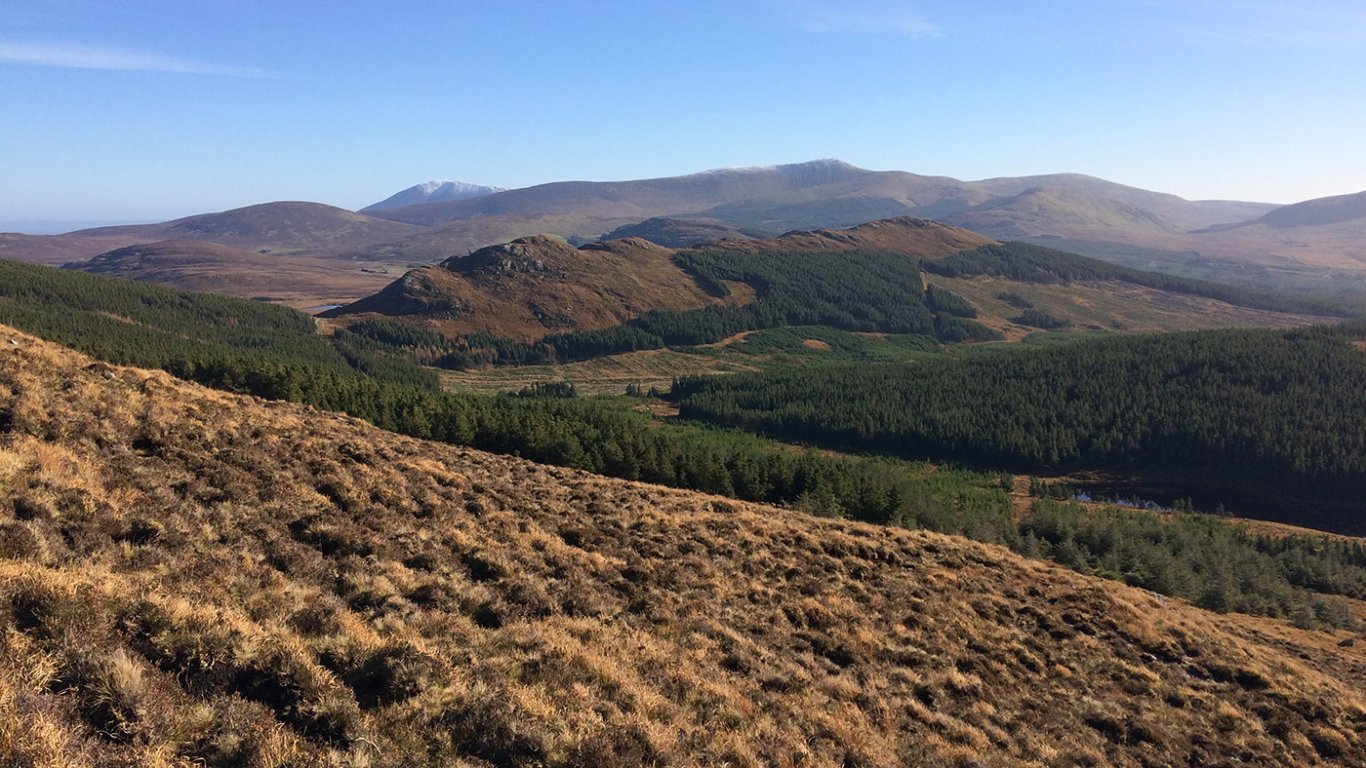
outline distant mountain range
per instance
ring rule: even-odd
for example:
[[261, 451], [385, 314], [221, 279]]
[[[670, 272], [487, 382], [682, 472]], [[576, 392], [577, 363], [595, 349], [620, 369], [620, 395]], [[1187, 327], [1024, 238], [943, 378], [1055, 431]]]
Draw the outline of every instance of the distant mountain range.
[[789, 165], [718, 170], [684, 176], [621, 182], [556, 182], [464, 200], [375, 211], [378, 216], [429, 228], [383, 248], [382, 258], [425, 262], [533, 232], [555, 233], [575, 241], [638, 235], [675, 248], [714, 239], [715, 235], [765, 237], [795, 229], [840, 228], [878, 219], [910, 215], [957, 225], [996, 239], [1017, 239], [1045, 244], [1132, 266], [1222, 280], [1269, 283], [1287, 277], [1316, 280], [1333, 270], [1347, 270], [1366, 281], [1366, 217], [1349, 204], [1357, 195], [1298, 204], [1312, 210], [1331, 208], [1337, 213], [1290, 219], [1293, 231], [1262, 236], [1255, 227], [1286, 229], [1274, 212], [1297, 207], [1238, 201], [1192, 201], [1077, 174], [1059, 174], [974, 181], [859, 168], [834, 159]]
[[[339, 303], [371, 293], [376, 273], [400, 273], [408, 268], [465, 256], [485, 246], [535, 234], [556, 235], [576, 245], [601, 239], [642, 238], [672, 248], [720, 239], [766, 238], [791, 230], [844, 228], [879, 219], [912, 216], [949, 223], [997, 240], [1024, 240], [1136, 267], [1237, 283], [1322, 286], [1366, 285], [1366, 192], [1281, 206], [1253, 202], [1193, 201], [1073, 173], [970, 181], [893, 171], [871, 171], [833, 159], [787, 165], [716, 170], [675, 177], [616, 182], [565, 181], [510, 190], [451, 182], [428, 182], [403, 191], [358, 213], [315, 203], [278, 202], [147, 225], [104, 227], [51, 236], [0, 234], [0, 257], [73, 266], [119, 248], [169, 241], [201, 241], [266, 255], [283, 268], [295, 260], [332, 262], [338, 273], [355, 276], [352, 287], [335, 281], [315, 293], [319, 303]], [[212, 264], [201, 261], [195, 269], [194, 287], [245, 296], [239, 259], [232, 259], [215, 282]], [[306, 269], [285, 291], [255, 295], [309, 302]], [[146, 274], [150, 265], [145, 257], [126, 276]]]
[[469, 199], [506, 191], [505, 188], [467, 183], [458, 181], [429, 181], [403, 190], [379, 202], [363, 208], [360, 212], [371, 212], [380, 210]]

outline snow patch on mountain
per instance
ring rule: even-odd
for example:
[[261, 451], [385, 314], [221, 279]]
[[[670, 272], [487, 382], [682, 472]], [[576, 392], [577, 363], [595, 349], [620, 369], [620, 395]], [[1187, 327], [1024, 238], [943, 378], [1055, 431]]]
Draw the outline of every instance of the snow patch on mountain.
[[361, 209], [362, 212], [474, 198], [505, 191], [505, 188], [457, 181], [434, 180], [412, 186], [397, 193], [384, 200]]

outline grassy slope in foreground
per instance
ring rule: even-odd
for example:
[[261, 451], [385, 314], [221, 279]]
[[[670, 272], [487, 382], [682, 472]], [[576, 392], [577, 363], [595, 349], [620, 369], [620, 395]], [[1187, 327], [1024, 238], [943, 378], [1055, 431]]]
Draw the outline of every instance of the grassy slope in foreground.
[[941, 765], [1366, 764], [1366, 651], [1335, 633], [1300, 631], [1278, 621], [1222, 616], [952, 537], [804, 517], [791, 512], [603, 478], [395, 436], [351, 419], [207, 390], [155, 372], [118, 369], [6, 330], [0, 349], [0, 484], [6, 489], [0, 511], [0, 760], [6, 764], [303, 765], [345, 760], [372, 765]]

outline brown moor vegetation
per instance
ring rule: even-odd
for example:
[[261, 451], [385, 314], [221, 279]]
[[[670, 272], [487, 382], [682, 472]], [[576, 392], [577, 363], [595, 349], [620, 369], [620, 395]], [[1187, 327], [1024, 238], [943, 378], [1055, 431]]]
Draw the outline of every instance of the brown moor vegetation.
[[1366, 765], [1366, 646], [1342, 632], [1303, 631], [1277, 621], [1208, 614], [1185, 604], [953, 537], [809, 517], [795, 512], [622, 481], [396, 436], [353, 419], [203, 389], [159, 373], [110, 366], [0, 328], [0, 765], [103, 765], [832, 766]]
[[134, 245], [109, 251], [85, 262], [67, 264], [66, 268], [193, 291], [204, 291], [249, 298], [262, 297], [301, 307], [309, 307], [324, 301], [336, 301], [381, 290], [391, 279], [387, 265], [366, 269], [356, 263], [309, 255], [284, 257], [194, 240], [172, 240]]
[[548, 236], [532, 236], [485, 248], [466, 256], [454, 256], [438, 265], [416, 268], [378, 293], [328, 315], [340, 318], [375, 313], [412, 318], [425, 327], [450, 335], [484, 332], [524, 341], [536, 340], [555, 330], [590, 330], [615, 326], [651, 310], [684, 311], [716, 303], [671, 258], [672, 251], [636, 237], [576, 247]]

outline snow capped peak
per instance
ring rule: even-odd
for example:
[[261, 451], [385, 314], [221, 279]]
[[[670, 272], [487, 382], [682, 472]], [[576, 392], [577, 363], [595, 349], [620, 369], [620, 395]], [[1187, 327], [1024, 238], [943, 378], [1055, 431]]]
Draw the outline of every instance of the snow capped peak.
[[805, 162], [786, 164], [742, 166], [723, 167], [700, 172], [692, 175], [697, 176], [772, 172], [797, 173], [824, 172], [831, 173], [862, 172], [862, 169], [835, 158], [826, 158]]
[[506, 191], [504, 188], [457, 181], [441, 180], [432, 180], [414, 186], [401, 191], [382, 201], [362, 209], [362, 211], [380, 210], [408, 206], [468, 199]]

